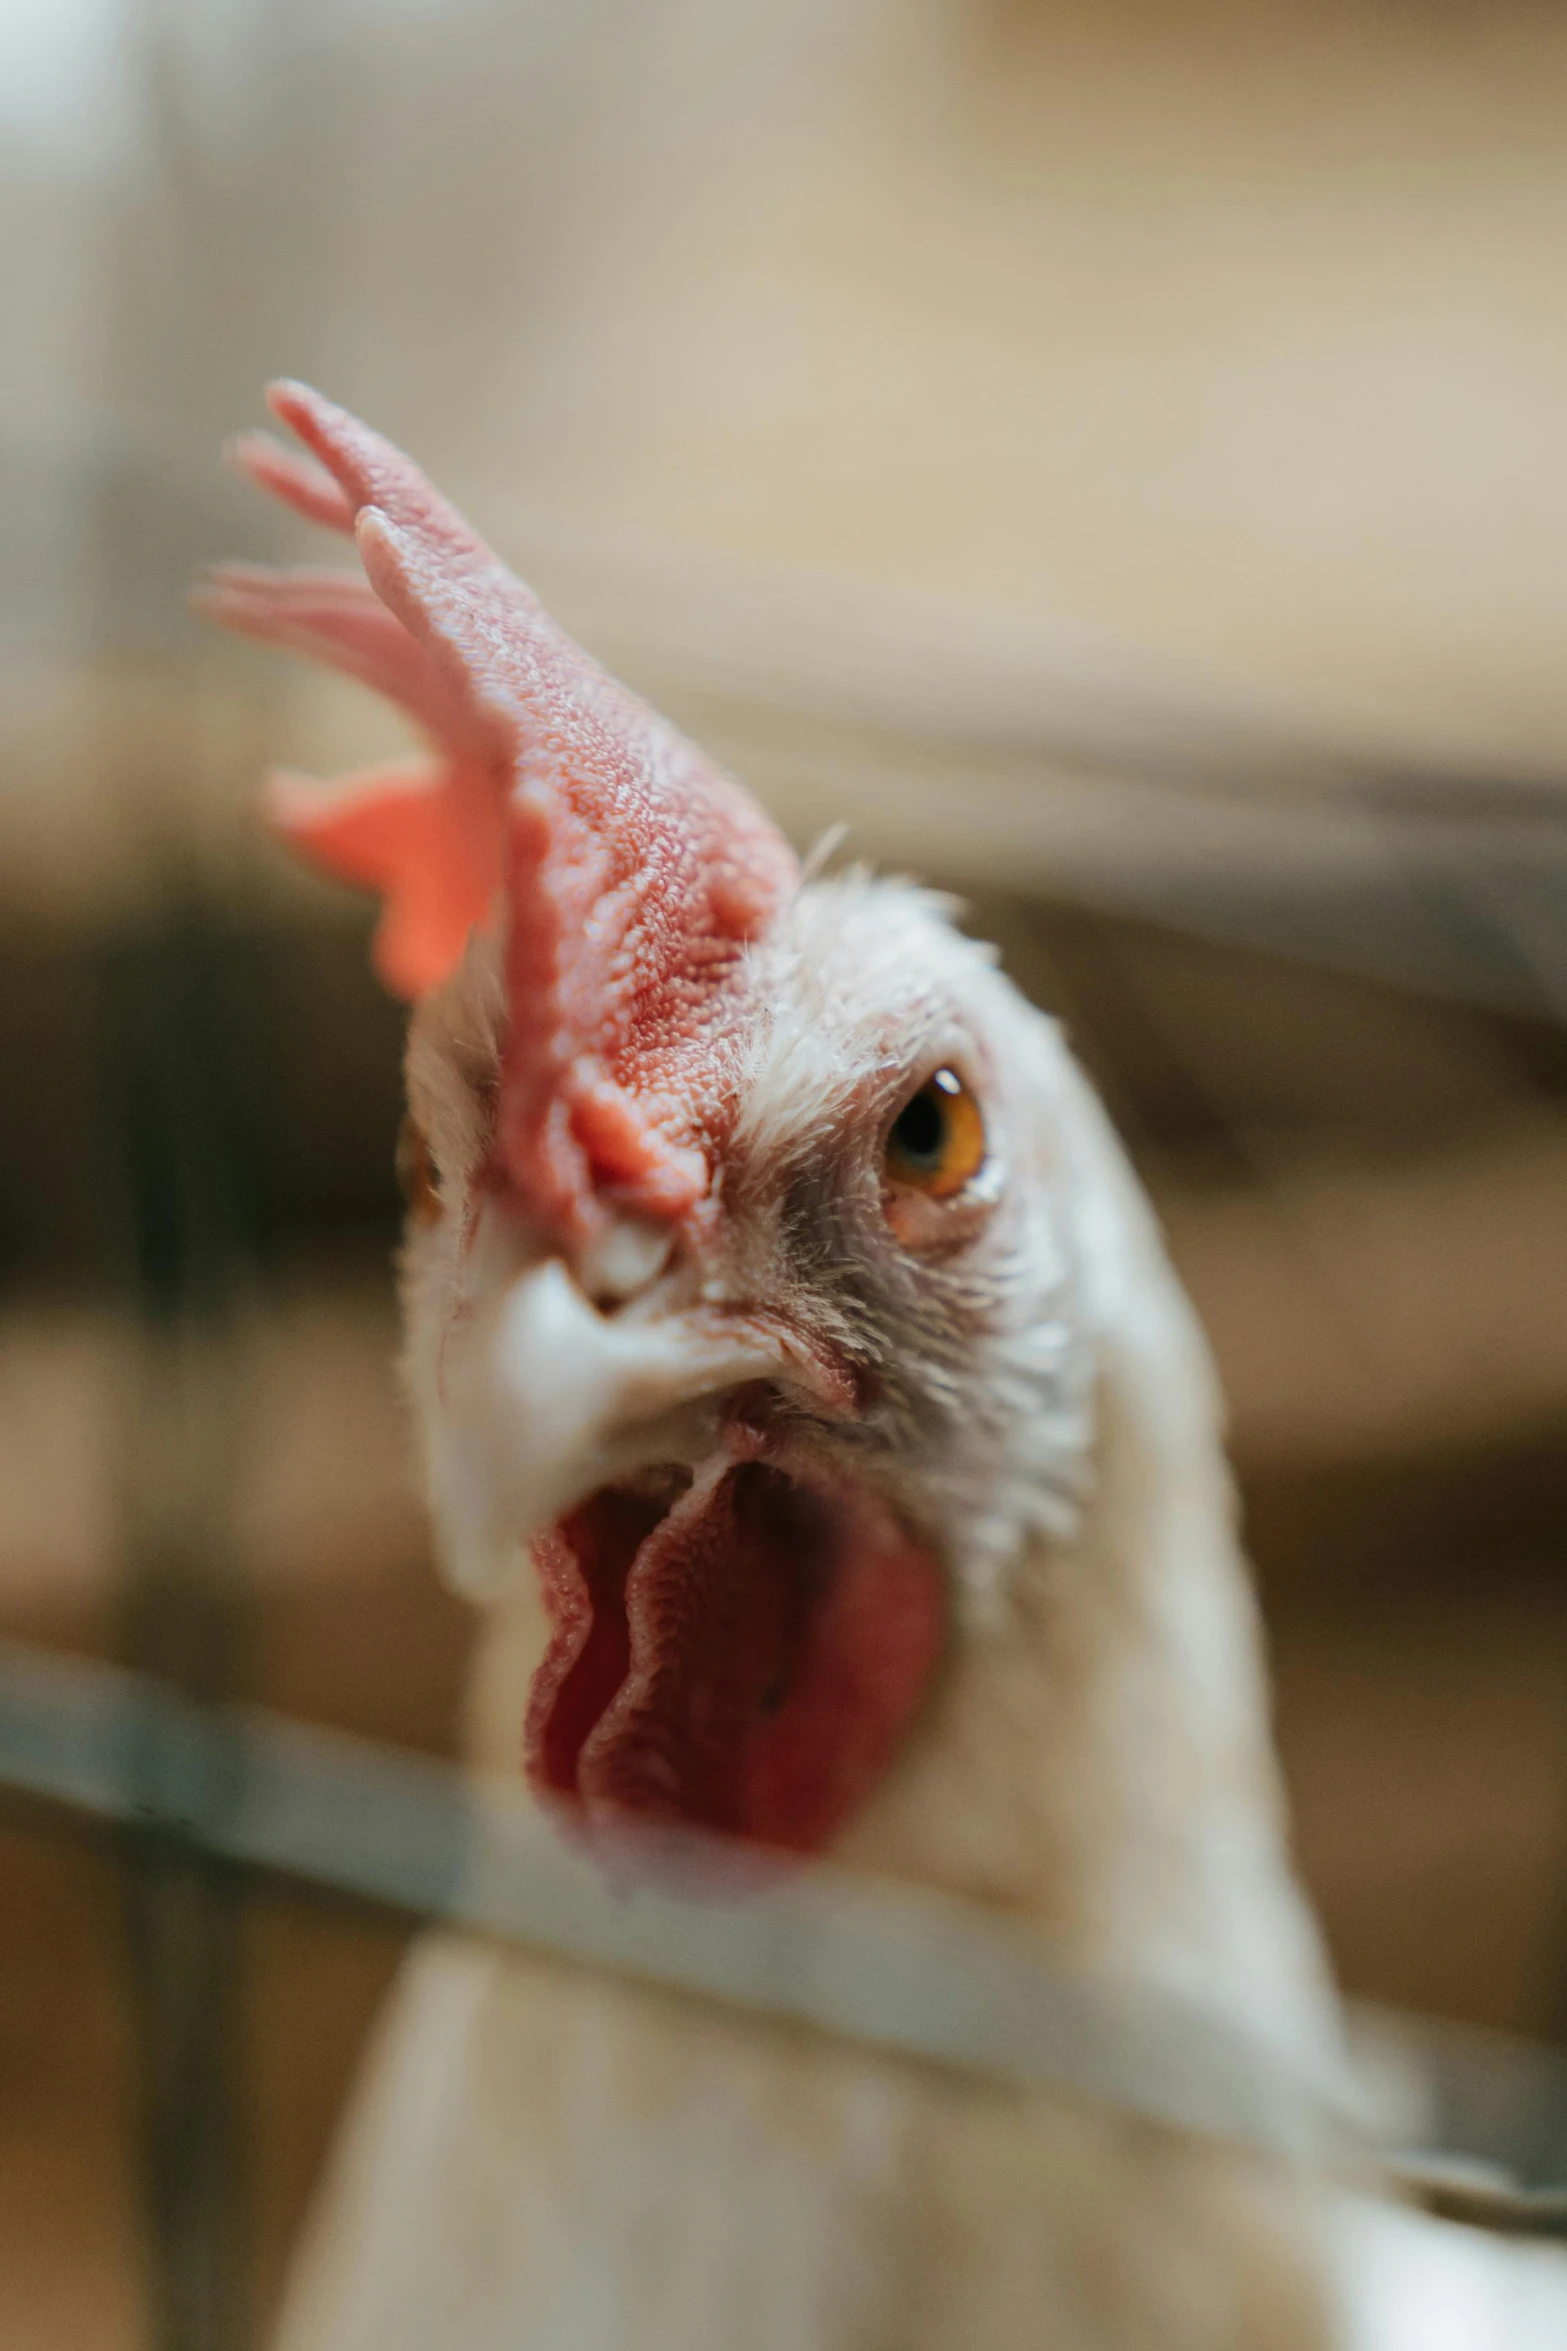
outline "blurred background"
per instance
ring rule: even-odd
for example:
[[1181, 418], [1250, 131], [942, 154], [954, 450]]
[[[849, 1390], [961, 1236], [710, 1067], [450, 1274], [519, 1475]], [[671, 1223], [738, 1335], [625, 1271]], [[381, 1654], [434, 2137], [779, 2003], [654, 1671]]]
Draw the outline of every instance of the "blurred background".
[[[959, 890], [1022, 984], [1065, 1019], [1135, 1153], [1218, 1353], [1270, 1636], [1300, 1856], [1352, 1990], [1549, 2039], [1567, 2034], [1567, 411], [1567, 15], [1540, 0], [384, 0], [0, 0], [0, 1630], [442, 1753], [455, 1751], [468, 1620], [431, 1577], [390, 1365], [400, 1018], [367, 973], [367, 910], [290, 869], [256, 828], [256, 779], [272, 760], [327, 774], [388, 747], [393, 721], [349, 686], [202, 633], [182, 604], [195, 561], [308, 551], [219, 461], [273, 373], [304, 374], [409, 447], [583, 640], [753, 783], [801, 844], [843, 820], [853, 848]], [[21, 2351], [233, 2350], [259, 2339], [336, 2111], [403, 1938], [390, 1923], [97, 1843], [12, 1808], [0, 1812], [0, 2341]]]

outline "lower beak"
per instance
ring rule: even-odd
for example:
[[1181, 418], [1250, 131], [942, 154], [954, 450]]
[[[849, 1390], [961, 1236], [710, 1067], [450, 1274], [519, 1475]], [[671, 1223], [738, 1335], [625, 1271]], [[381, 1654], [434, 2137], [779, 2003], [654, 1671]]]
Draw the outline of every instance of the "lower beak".
[[646, 1316], [603, 1314], [583, 1293], [562, 1261], [550, 1258], [501, 1283], [487, 1284], [449, 1333], [431, 1447], [432, 1495], [446, 1572], [457, 1587], [476, 1599], [494, 1594], [515, 1571], [527, 1540], [596, 1488], [651, 1462], [696, 1461], [713, 1449], [715, 1398], [751, 1380], [773, 1379], [799, 1385], [800, 1366], [758, 1332], [706, 1310]]

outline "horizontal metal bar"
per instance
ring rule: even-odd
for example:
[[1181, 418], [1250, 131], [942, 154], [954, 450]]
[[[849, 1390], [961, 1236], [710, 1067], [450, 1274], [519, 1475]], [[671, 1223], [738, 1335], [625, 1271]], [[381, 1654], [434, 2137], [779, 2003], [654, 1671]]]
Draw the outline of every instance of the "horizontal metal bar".
[[[1355, 2015], [1360, 2069], [1397, 2083], [1403, 2099], [1366, 2096], [1352, 2072], [1314, 2074], [1231, 2019], [1162, 1989], [1090, 1979], [969, 1903], [820, 1866], [769, 1872], [753, 1853], [713, 1838], [660, 1840], [661, 1886], [634, 1875], [635, 1847], [618, 1874], [573, 1850], [521, 1788], [348, 1736], [257, 1713], [196, 1708], [145, 1676], [0, 1643], [0, 1787], [180, 1842], [212, 1860], [271, 1872], [421, 1917], [454, 1922], [554, 1956], [1030, 2091], [1049, 2090], [1280, 2157], [1366, 2171], [1377, 2163], [1375, 2105], [1396, 2137], [1414, 2092], [1423, 2153], [1407, 2165], [1414, 2180], [1437, 2179], [1439, 2205], [1457, 2176], [1471, 2217], [1493, 2206], [1498, 2225], [1561, 2232], [1567, 2208], [1559, 2192], [1515, 2188], [1508, 2171], [1539, 2179], [1567, 2160], [1567, 2063], [1549, 2052], [1379, 2009]], [[1466, 2165], [1497, 2182], [1475, 2187]]]
[[[1032, 1940], [956, 1900], [817, 1868], [766, 1871], [747, 1850], [696, 1837], [662, 1845], [659, 1889], [575, 1853], [519, 1787], [477, 1781], [448, 1766], [257, 1714], [195, 1709], [150, 1680], [113, 1668], [0, 1646], [0, 1785], [186, 1842], [215, 1859], [278, 1872], [425, 1917], [446, 1919], [570, 1959], [880, 2048], [1032, 2089], [1053, 2088], [1200, 2134], [1241, 2141], [1291, 2159], [1339, 2159], [1364, 2147], [1364, 2122], [1349, 2082], [1316, 2078], [1228, 2018], [1162, 1991], [1094, 1982], [1056, 1963]], [[745, 1872], [745, 1900], [717, 1896]], [[685, 1892], [666, 1891], [672, 1868]]]

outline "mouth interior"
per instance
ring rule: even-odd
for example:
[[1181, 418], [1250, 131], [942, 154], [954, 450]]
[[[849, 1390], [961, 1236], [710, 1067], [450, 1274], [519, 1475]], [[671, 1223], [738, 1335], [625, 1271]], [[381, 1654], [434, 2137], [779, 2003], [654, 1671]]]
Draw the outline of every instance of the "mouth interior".
[[764, 1461], [715, 1462], [696, 1474], [673, 1466], [594, 1492], [533, 1546], [554, 1633], [534, 1680], [527, 1723], [528, 1774], [541, 1795], [569, 1804], [589, 1827], [633, 1820], [682, 1823], [801, 1852], [822, 1847], [885, 1769], [929, 1681], [943, 1638], [942, 1582], [934, 1560], [905, 1534], [879, 1500], [858, 1487], [810, 1483]]

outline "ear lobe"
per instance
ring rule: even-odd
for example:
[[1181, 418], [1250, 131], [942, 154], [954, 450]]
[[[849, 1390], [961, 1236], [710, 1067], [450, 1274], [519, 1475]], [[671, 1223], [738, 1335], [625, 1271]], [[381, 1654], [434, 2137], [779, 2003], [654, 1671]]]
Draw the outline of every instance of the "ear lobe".
[[369, 773], [319, 802], [285, 786], [282, 829], [322, 865], [383, 890], [388, 906], [377, 948], [378, 967], [399, 991], [422, 993], [456, 965], [467, 931], [499, 896], [504, 913], [508, 1023], [501, 1064], [493, 1178], [561, 1246], [581, 1245], [612, 1210], [678, 1217], [701, 1200], [733, 1095], [728, 1078], [746, 947], [767, 929], [799, 878], [792, 852], [760, 810], [675, 730], [592, 663], [400, 452], [305, 386], [274, 386], [270, 403], [319, 463], [249, 438], [236, 452], [245, 471], [313, 521], [354, 529], [370, 586], [331, 574], [225, 569], [208, 584], [206, 609], [228, 624], [314, 654], [392, 696], [434, 739], [441, 758], [422, 769]]

